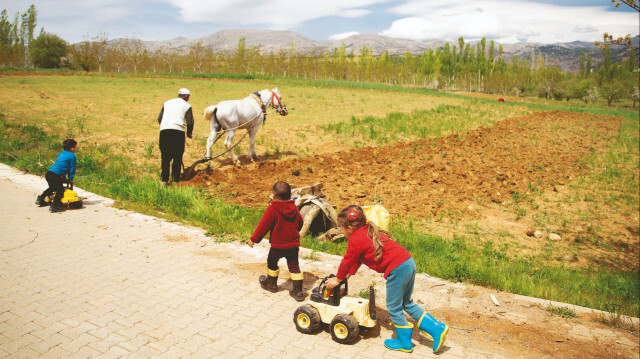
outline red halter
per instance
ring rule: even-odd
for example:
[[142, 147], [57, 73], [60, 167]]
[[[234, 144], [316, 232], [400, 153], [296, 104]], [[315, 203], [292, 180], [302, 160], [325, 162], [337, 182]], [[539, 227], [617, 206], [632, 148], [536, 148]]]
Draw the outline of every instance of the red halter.
[[283, 107], [283, 105], [280, 98], [276, 95], [274, 91], [270, 91], [272, 92], [272, 95], [271, 106], [275, 108], [273, 99], [275, 98], [278, 102], [281, 108]]

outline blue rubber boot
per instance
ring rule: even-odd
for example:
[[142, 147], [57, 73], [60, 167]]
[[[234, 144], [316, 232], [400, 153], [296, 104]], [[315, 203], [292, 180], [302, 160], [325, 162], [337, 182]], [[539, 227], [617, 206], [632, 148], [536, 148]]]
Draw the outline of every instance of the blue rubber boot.
[[394, 350], [405, 352], [413, 352], [413, 344], [411, 340], [414, 326], [411, 322], [406, 326], [399, 326], [394, 323], [391, 323], [394, 325], [396, 333], [396, 339], [386, 339], [384, 342], [385, 347], [389, 349]]
[[445, 341], [449, 329], [448, 325], [439, 322], [435, 320], [432, 316], [425, 312], [420, 320], [419, 319], [418, 325], [419, 329], [429, 334], [433, 339], [433, 353], [435, 353], [441, 348]]

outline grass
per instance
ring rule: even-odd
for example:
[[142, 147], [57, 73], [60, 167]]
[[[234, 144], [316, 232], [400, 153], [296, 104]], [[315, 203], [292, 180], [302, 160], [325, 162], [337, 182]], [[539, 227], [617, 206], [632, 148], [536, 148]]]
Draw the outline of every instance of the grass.
[[496, 108], [493, 104], [487, 106], [480, 100], [474, 99], [463, 105], [457, 105], [441, 104], [434, 108], [427, 110], [417, 110], [410, 113], [398, 112], [390, 113], [384, 117], [366, 116], [362, 118], [352, 116], [350, 120], [321, 126], [325, 132], [343, 136], [347, 138], [355, 138], [365, 142], [379, 145], [390, 144], [400, 141], [419, 138], [435, 138], [457, 133], [464, 133], [481, 126], [489, 126], [499, 120], [510, 116], [523, 114], [527, 111], [510, 108], [506, 108], [509, 111], [501, 111], [505, 108]]
[[[369, 299], [370, 297], [370, 287], [366, 287], [359, 291], [358, 296], [358, 297], [366, 299]], [[376, 284], [375, 280], [374, 282], [372, 282], [370, 286], [375, 288]]]
[[637, 332], [639, 329], [637, 324], [632, 319], [621, 314], [620, 307], [619, 305], [615, 305], [609, 304], [607, 307], [606, 313], [601, 314], [597, 318], [598, 321], [604, 324], [612, 327], [626, 330], [632, 332]]
[[549, 304], [547, 308], [545, 309], [550, 312], [560, 316], [564, 318], [577, 318], [578, 316], [574, 310], [570, 308], [561, 306], [557, 306], [557, 307], [550, 304]]
[[[159, 185], [157, 157], [157, 113], [162, 102], [173, 95], [161, 89], [188, 86], [201, 97], [194, 96], [192, 106], [202, 108], [213, 99], [235, 98], [272, 84], [262, 83], [267, 80], [288, 87], [285, 96], [298, 102], [285, 123], [271, 117], [264, 130], [271, 134], [278, 134], [289, 127], [317, 125], [332, 137], [355, 138], [361, 145], [390, 143], [419, 137], [432, 138], [490, 125], [503, 118], [525, 113], [559, 109], [625, 118], [616, 141], [604, 155], [595, 153], [582, 164], [593, 174], [577, 182], [585, 191], [594, 186], [609, 189], [612, 195], [603, 197], [622, 212], [638, 213], [638, 112], [622, 110], [536, 104], [511, 103], [497, 105], [494, 100], [469, 98], [420, 89], [358, 83], [272, 79], [241, 79], [233, 82], [179, 78], [159, 78], [90, 76], [22, 77], [10, 78], [4, 77], [0, 110], [0, 161], [42, 176], [60, 151], [61, 135], [74, 134], [81, 138], [78, 154], [78, 187], [115, 199], [120, 206], [146, 213], [199, 226], [224, 241], [248, 238], [263, 212], [230, 204], [197, 188], [175, 186], [167, 188]], [[414, 255], [419, 271], [450, 280], [473, 283], [500, 290], [607, 310], [608, 303], [619, 303], [619, 313], [638, 317], [639, 312], [639, 272], [612, 270], [594, 263], [593, 268], [570, 268], [545, 264], [539, 257], [513, 255], [507, 246], [500, 246], [488, 240], [478, 245], [478, 228], [468, 227], [474, 238], [456, 236], [450, 241], [419, 228], [411, 219], [397, 219], [392, 230], [396, 239]], [[318, 242], [310, 237], [304, 237], [301, 245], [314, 251], [343, 255], [346, 248], [346, 242]], [[273, 140], [266, 136], [261, 147], [275, 157], [290, 147], [285, 144], [293, 140], [306, 141], [306, 136], [286, 135]], [[542, 192], [533, 184], [529, 194], [515, 194], [516, 215], [527, 216], [527, 209]], [[592, 226], [576, 246], [586, 243], [601, 245], [602, 237], [597, 226]], [[555, 220], [552, 213], [537, 218], [541, 223], [552, 227], [568, 219]], [[201, 137], [208, 136], [208, 127], [200, 122], [195, 123]], [[425, 104], [416, 105], [415, 95], [424, 95]], [[195, 140], [190, 146], [189, 152], [200, 154]], [[599, 214], [584, 210], [585, 221]], [[336, 113], [323, 111], [339, 104], [341, 108]], [[603, 205], [603, 198], [591, 195], [596, 204]], [[115, 136], [111, 133], [114, 126], [119, 130]], [[298, 171], [314, 171], [311, 166]], [[317, 135], [308, 130], [307, 136]]]
[[[87, 190], [118, 201], [119, 205], [142, 212], [192, 224], [207, 229], [209, 233], [222, 236], [232, 233], [247, 237], [251, 234], [261, 216], [261, 211], [226, 203], [220, 199], [207, 197], [201, 189], [185, 186], [164, 187], [158, 180], [147, 176], [135, 177], [130, 170], [132, 164], [127, 158], [109, 153], [103, 148], [89, 146], [79, 147], [77, 154], [78, 159], [76, 185]], [[60, 139], [32, 126], [13, 124], [0, 115], [0, 161], [37, 175], [44, 175], [50, 164], [37, 165], [42, 158], [55, 158], [61, 150]]]
[[441, 237], [414, 229], [410, 220], [393, 225], [392, 231], [398, 242], [411, 252], [417, 264], [418, 271], [449, 280], [468, 282], [503, 291], [605, 310], [606, 303], [613, 301], [624, 305], [623, 310], [626, 314], [636, 316], [640, 313], [639, 300], [640, 272], [636, 270], [625, 272], [610, 272], [605, 269], [580, 269], [559, 267], [544, 264], [539, 259], [525, 256], [514, 258], [507, 252], [507, 248], [497, 248], [490, 242], [486, 242], [483, 248], [477, 248], [468, 238], [457, 236], [451, 241], [444, 241]]

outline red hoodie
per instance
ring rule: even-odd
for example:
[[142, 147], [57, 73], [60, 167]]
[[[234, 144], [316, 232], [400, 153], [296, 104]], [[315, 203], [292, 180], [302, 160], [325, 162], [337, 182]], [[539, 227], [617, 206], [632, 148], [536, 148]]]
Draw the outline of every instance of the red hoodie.
[[384, 273], [385, 280], [392, 271], [409, 259], [411, 255], [406, 249], [396, 242], [389, 239], [385, 234], [380, 233], [381, 239], [383, 243], [383, 253], [381, 258], [376, 262], [373, 243], [368, 234], [368, 227], [365, 225], [354, 231], [348, 239], [346, 252], [339, 266], [336, 276], [339, 280], [344, 280], [347, 274], [355, 275], [362, 263], [379, 273]]
[[288, 249], [300, 246], [300, 240], [299, 231], [303, 225], [303, 219], [295, 204], [294, 200], [281, 201], [273, 200], [265, 211], [258, 225], [250, 238], [255, 243], [259, 243], [266, 234], [271, 232], [269, 240], [271, 247], [278, 249]]

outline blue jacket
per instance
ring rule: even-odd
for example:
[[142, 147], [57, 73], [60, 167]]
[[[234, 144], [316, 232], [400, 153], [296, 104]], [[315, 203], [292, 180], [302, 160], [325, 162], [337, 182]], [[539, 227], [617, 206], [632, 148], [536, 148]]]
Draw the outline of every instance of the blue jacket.
[[76, 165], [76, 156], [73, 152], [64, 150], [60, 153], [57, 158], [55, 163], [48, 170], [62, 176], [68, 175], [69, 180], [73, 180], [75, 175]]

